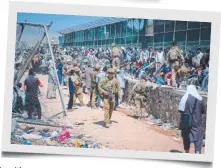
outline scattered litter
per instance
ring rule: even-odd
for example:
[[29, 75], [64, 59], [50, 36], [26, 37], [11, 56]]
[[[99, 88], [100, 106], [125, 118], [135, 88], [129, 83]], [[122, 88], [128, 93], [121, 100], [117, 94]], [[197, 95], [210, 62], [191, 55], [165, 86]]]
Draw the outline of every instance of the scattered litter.
[[34, 131], [35, 128], [33, 127], [28, 127], [28, 126], [25, 128], [25, 132], [28, 134]]
[[[103, 147], [102, 145], [98, 145], [98, 144], [94, 142], [88, 141], [88, 137], [86, 137], [82, 134], [75, 135], [73, 131], [68, 130], [66, 126], [65, 125], [62, 129], [58, 128], [49, 129], [47, 128], [31, 127], [30, 125], [26, 124], [22, 124], [14, 122], [13, 125], [11, 135], [11, 143], [14, 144], [33, 145], [44, 146], [42, 145], [53, 146], [73, 147], [82, 148], [91, 148], [98, 149]], [[79, 125], [83, 125], [85, 123], [80, 123], [76, 122], [75, 124]]]
[[78, 139], [75, 139], [73, 142], [73, 146], [76, 147], [80, 147], [84, 144]]
[[29, 140], [22, 138], [20, 138], [20, 142], [27, 145], [32, 145], [32, 142]]
[[48, 139], [46, 141], [46, 145], [51, 146], [58, 146], [59, 144], [57, 141]]
[[180, 141], [182, 139], [179, 137], [174, 136], [171, 138], [175, 141]]
[[170, 130], [175, 128], [175, 125], [174, 125], [170, 123], [163, 123], [161, 127], [163, 130]]
[[31, 140], [42, 139], [42, 136], [33, 134], [24, 134], [22, 137], [27, 140]]
[[84, 123], [82, 122], [80, 123], [76, 122], [75, 125], [84, 125]]
[[59, 135], [57, 131], [53, 131], [51, 135], [52, 139], [54, 137], [57, 137]]
[[44, 129], [39, 131], [42, 136], [45, 137], [50, 137], [51, 135], [50, 129]]
[[66, 139], [70, 138], [70, 133], [66, 128], [65, 126], [63, 129], [63, 132], [61, 133], [60, 134], [58, 138], [59, 138], [60, 142], [64, 143]]

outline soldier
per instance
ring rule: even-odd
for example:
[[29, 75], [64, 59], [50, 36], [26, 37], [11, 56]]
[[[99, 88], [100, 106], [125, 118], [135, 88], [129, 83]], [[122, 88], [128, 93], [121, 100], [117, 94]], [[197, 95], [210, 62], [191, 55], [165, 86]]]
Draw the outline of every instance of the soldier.
[[98, 85], [98, 89], [100, 93], [101, 95], [102, 93], [102, 98], [104, 105], [104, 109], [105, 113], [104, 118], [105, 127], [108, 128], [110, 123], [111, 116], [115, 106], [115, 95], [120, 93], [120, 87], [118, 82], [114, 76], [114, 69], [111, 68], [107, 70], [108, 75], [103, 78], [99, 83]]
[[69, 73], [72, 68], [73, 70], [73, 65], [71, 63], [71, 59], [67, 59], [65, 64], [64, 67], [64, 74], [67, 75], [69, 74], [67, 73]]
[[112, 67], [114, 68], [117, 67], [115, 68], [120, 69], [120, 63], [121, 53], [120, 49], [117, 48], [115, 44], [116, 43], [112, 43], [111, 56], [113, 60], [112, 61]]
[[79, 99], [81, 107], [82, 106], [84, 106], [83, 98], [82, 85], [81, 79], [80, 76], [80, 69], [77, 67], [74, 68], [74, 72], [73, 79], [74, 77], [73, 81], [75, 89], [73, 100], [73, 104], [76, 105], [76, 103], [77, 97]]
[[100, 66], [98, 65], [96, 65], [93, 72], [91, 74], [91, 90], [92, 88], [91, 93], [91, 107], [92, 109], [96, 109], [95, 104], [97, 92], [97, 88], [96, 77], [100, 69]]
[[145, 90], [147, 86], [146, 82], [147, 80], [146, 81], [146, 77], [147, 76], [143, 75], [142, 74], [141, 79], [134, 87], [133, 90], [135, 95], [134, 96], [135, 104], [136, 108], [135, 113], [135, 117], [139, 117], [140, 120], [143, 116], [142, 107], [143, 107], [143, 103], [145, 99], [145, 96], [142, 94], [145, 93]]
[[177, 42], [175, 41], [173, 41], [172, 46], [168, 53], [167, 54], [167, 59], [170, 66], [171, 71], [172, 75], [171, 79], [172, 81], [172, 86], [175, 87], [176, 87], [176, 74], [179, 69], [180, 69], [181, 65], [184, 61], [182, 54], [182, 52], [177, 45]]

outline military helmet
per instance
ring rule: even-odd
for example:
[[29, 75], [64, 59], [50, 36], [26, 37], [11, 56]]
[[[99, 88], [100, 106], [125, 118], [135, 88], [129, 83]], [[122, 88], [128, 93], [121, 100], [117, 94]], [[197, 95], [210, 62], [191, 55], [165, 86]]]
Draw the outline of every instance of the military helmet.
[[114, 72], [116, 71], [112, 68], [109, 68], [107, 72], [107, 73], [112, 74], [116, 73]]
[[146, 79], [146, 75], [144, 73], [141, 77], [141, 79], [147, 80]]
[[177, 45], [177, 41], [175, 39], [172, 43], [173, 46], [176, 46]]
[[97, 64], [96, 66], [95, 64], [95, 70], [100, 70], [101, 67]]
[[116, 46], [115, 43], [111, 43], [113, 44], [110, 46], [115, 47]]

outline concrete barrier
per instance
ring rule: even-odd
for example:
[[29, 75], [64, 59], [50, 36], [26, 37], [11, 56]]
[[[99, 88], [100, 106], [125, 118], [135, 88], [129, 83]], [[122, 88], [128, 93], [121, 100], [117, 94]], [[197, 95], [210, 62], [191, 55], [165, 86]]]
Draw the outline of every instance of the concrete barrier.
[[[145, 109], [146, 113], [151, 114], [155, 117], [162, 120], [162, 121], [166, 123], [170, 123], [176, 127], [178, 127], [180, 118], [180, 115], [178, 111], [178, 105], [181, 99], [185, 92], [184, 90], [180, 90], [165, 86], [160, 87], [156, 84], [150, 83], [148, 85], [153, 87], [147, 87], [146, 91], [144, 94], [147, 100], [144, 104]], [[126, 86], [125, 91], [124, 100], [126, 103], [134, 106], [134, 102], [131, 98], [132, 94], [132, 89], [135, 84], [137, 80], [126, 78], [125, 77], [126, 82]], [[204, 104], [207, 105], [207, 93], [203, 92], [200, 92], [200, 94], [203, 98]], [[206, 116], [203, 116], [203, 127], [205, 131], [206, 125]], [[149, 104], [149, 109], [148, 107]]]

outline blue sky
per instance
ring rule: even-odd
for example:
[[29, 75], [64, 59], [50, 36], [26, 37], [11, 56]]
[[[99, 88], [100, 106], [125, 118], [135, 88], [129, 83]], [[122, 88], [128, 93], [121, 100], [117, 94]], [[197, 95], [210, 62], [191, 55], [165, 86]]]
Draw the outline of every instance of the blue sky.
[[[31, 13], [18, 13], [17, 16], [17, 21], [20, 22], [24, 22], [25, 20], [28, 22], [45, 24], [49, 24], [52, 20], [53, 22], [53, 23], [49, 31], [50, 34], [48, 35], [51, 37], [58, 37], [59, 35], [59, 33], [57, 33], [58, 30], [68, 28], [77, 25], [85, 23], [102, 18], [102, 17], [87, 16], [73, 15], [67, 15], [53, 14], [49, 14]], [[25, 32], [24, 30], [24, 33], [27, 37], [28, 31], [31, 39], [31, 33], [33, 34], [33, 30], [32, 33], [31, 30], [27, 31], [27, 28]]]

